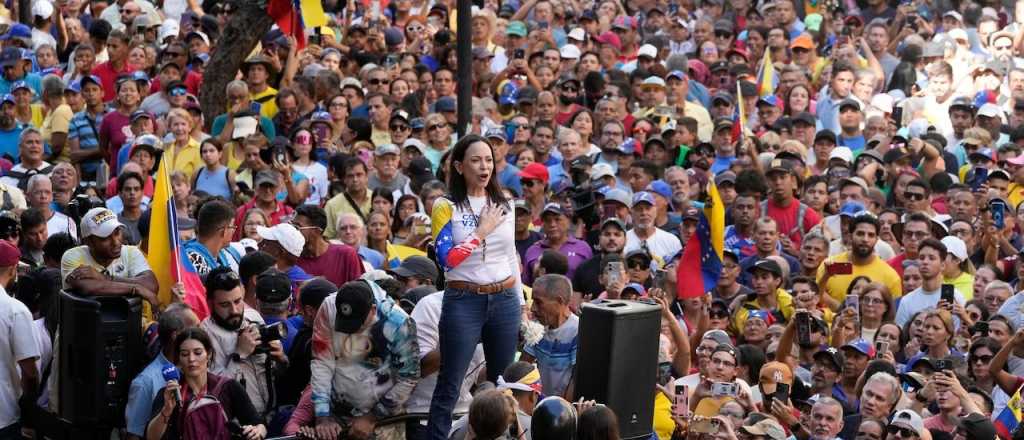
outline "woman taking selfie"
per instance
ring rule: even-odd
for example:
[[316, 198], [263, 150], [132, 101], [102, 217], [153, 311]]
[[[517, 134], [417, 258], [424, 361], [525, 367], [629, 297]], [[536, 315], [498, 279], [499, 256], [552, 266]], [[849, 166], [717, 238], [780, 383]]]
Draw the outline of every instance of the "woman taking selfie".
[[[233, 379], [223, 377], [212, 374], [208, 369], [214, 355], [211, 340], [206, 331], [200, 328], [189, 328], [178, 334], [174, 342], [177, 355], [177, 366], [181, 373], [181, 380], [168, 380], [165, 388], [160, 392], [153, 406], [154, 416], [147, 427], [146, 434], [147, 440], [171, 439], [184, 439], [184, 418], [181, 413], [182, 409], [195, 405], [207, 395], [215, 397], [219, 401], [228, 421], [235, 420], [241, 425], [242, 435], [248, 440], [258, 440], [266, 437], [267, 431], [254, 407], [242, 386]], [[227, 432], [228, 428], [225, 423], [217, 426], [205, 426], [206, 434], [217, 438], [216, 434]]]
[[495, 173], [495, 161], [493, 149], [485, 139], [476, 135], [467, 135], [454, 145], [450, 158], [448, 195], [433, 202], [432, 217], [432, 233], [436, 248], [436, 259], [444, 270], [447, 281], [438, 332], [441, 342], [441, 368], [431, 404], [428, 425], [428, 438], [446, 438], [451, 426], [451, 414], [476, 345], [483, 343], [489, 380], [496, 382], [499, 373], [514, 360], [520, 324], [522, 300], [518, 258], [515, 246], [513, 208], [499, 186]]

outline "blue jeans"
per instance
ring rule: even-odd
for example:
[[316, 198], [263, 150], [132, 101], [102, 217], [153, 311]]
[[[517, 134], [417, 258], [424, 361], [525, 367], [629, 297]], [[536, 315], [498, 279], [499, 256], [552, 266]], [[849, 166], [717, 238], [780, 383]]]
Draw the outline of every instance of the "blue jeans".
[[451, 427], [453, 411], [470, 362], [478, 343], [483, 343], [488, 379], [494, 381], [514, 359], [518, 342], [521, 313], [519, 296], [510, 288], [494, 294], [484, 295], [469, 291], [449, 288], [445, 290], [441, 316], [438, 328], [441, 362], [437, 384], [432, 397], [427, 430], [429, 440], [446, 440]]

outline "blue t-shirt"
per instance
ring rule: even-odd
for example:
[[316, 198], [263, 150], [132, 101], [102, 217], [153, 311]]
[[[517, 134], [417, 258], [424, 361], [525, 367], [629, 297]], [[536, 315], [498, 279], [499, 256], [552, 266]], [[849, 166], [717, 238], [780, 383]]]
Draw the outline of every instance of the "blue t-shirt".
[[723, 172], [728, 170], [731, 166], [732, 163], [736, 160], [735, 156], [726, 157], [722, 157], [716, 156], [710, 168], [710, 172], [716, 175]]
[[16, 164], [20, 162], [18, 146], [19, 144], [19, 139], [23, 126], [17, 123], [15, 127], [9, 131], [0, 129], [0, 156], [7, 156], [12, 163]]
[[28, 73], [22, 79], [11, 81], [0, 75], [0, 95], [11, 93], [11, 88], [14, 83], [18, 81], [25, 81], [34, 92], [33, 102], [38, 102], [41, 96], [42, 91], [41, 84], [41, 78], [38, 74], [32, 73]]
[[[68, 133], [68, 139], [79, 139], [79, 150], [93, 150], [99, 148], [98, 130], [102, 123], [103, 115], [99, 115], [90, 123], [90, 117], [87, 111], [82, 111], [75, 114], [70, 122]], [[82, 163], [82, 167], [85, 172], [90, 174], [95, 172], [99, 166], [100, 160], [91, 160]]]
[[563, 394], [570, 381], [575, 363], [578, 344], [578, 334], [579, 318], [571, 313], [568, 318], [562, 325], [555, 329], [547, 329], [543, 338], [535, 344], [524, 346], [524, 352], [536, 358], [541, 377], [544, 395], [555, 396]]
[[284, 322], [285, 326], [287, 330], [287, 334], [282, 341], [283, 349], [285, 353], [289, 353], [291, 348], [292, 343], [300, 327], [295, 327], [291, 319], [281, 319], [274, 317], [264, 317], [265, 323], [269, 325], [275, 324], [278, 322]]
[[850, 138], [839, 136], [838, 140], [840, 146], [844, 146], [849, 148], [855, 153], [862, 151], [866, 146], [866, 141], [863, 135], [858, 136]]
[[375, 269], [382, 269], [384, 264], [384, 256], [380, 252], [365, 246], [360, 246], [357, 252], [361, 259], [367, 262]]

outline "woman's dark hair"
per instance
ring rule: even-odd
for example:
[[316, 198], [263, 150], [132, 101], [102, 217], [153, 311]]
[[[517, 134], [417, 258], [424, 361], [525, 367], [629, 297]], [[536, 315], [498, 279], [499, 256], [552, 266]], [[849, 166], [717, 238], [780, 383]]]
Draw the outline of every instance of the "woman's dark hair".
[[766, 361], [765, 353], [760, 347], [749, 344], [741, 344], [736, 348], [740, 353], [740, 359], [739, 366], [746, 366], [749, 373], [748, 383], [753, 386], [757, 384], [759, 380], [759, 372]]
[[871, 279], [869, 277], [861, 275], [856, 277], [851, 280], [849, 284], [846, 293], [847, 297], [850, 295], [857, 284], [862, 281], [866, 281], [867, 283], [871, 283]]
[[[443, 153], [439, 161], [439, 165], [437, 169], [436, 175], [437, 179], [450, 185], [449, 178], [448, 178], [451, 174], [448, 169], [451, 165], [451, 157], [453, 149], [449, 149], [449, 150]], [[446, 166], [445, 164], [449, 164]]]
[[978, 298], [975, 298], [965, 303], [964, 308], [966, 309], [968, 306], [973, 305], [979, 309], [981, 315], [980, 320], [983, 321], [988, 321], [990, 316], [989, 312], [984, 301]]
[[395, 203], [392, 192], [386, 188], [380, 187], [372, 191], [371, 197], [371, 201], [376, 198], [380, 197], [386, 200], [393, 205], [395, 205]]
[[618, 421], [616, 416], [613, 411], [604, 405], [596, 405], [582, 411], [579, 415], [577, 426], [577, 440], [620, 440], [620, 435], [618, 429]]
[[[459, 140], [452, 149], [449, 167], [448, 180], [449, 193], [452, 198], [452, 202], [457, 206], [469, 206], [468, 189], [463, 176], [455, 171], [454, 163], [463, 161], [469, 147], [477, 143], [482, 143], [486, 145], [493, 157], [494, 153], [493, 148], [483, 137], [474, 134], [470, 134]], [[508, 201], [505, 196], [497, 180], [497, 176], [492, 172], [491, 177], [486, 186], [486, 191], [488, 202], [502, 206], [507, 205]]]
[[1000, 344], [993, 339], [987, 336], [978, 339], [971, 344], [968, 351], [967, 367], [969, 376], [974, 379], [973, 365], [974, 365], [975, 352], [981, 348], [988, 348], [992, 353], [993, 356], [1001, 350]]
[[200, 152], [203, 145], [208, 144], [212, 145], [219, 151], [223, 152], [223, 145], [220, 141], [213, 137], [211, 137], [204, 140], [200, 143]]
[[905, 62], [900, 62], [895, 68], [886, 89], [887, 91], [896, 90], [900, 90], [907, 96], [912, 96], [913, 88], [916, 83], [916, 70], [913, 63]]
[[419, 208], [419, 200], [414, 194], [404, 194], [397, 199], [393, 201], [392, 217], [394, 220], [392, 226], [392, 235], [396, 234], [404, 225], [407, 220], [406, 218], [400, 218], [399, 209], [403, 202], [407, 200], [412, 200], [418, 212]]
[[884, 435], [888, 425], [887, 421], [882, 419], [868, 417], [864, 417], [857, 428], [858, 432], [860, 426], [864, 426], [866, 424], [874, 424], [878, 426], [883, 434]]
[[[207, 352], [208, 358], [212, 360], [216, 354], [210, 337], [206, 331], [199, 327], [191, 327], [179, 332], [174, 341], [174, 353], [176, 357], [180, 357], [180, 348], [183, 343], [188, 340], [194, 340], [199, 341]], [[173, 359], [172, 362], [177, 363], [177, 359]]]
[[814, 96], [809, 87], [803, 84], [796, 84], [789, 89], [786, 93], [785, 99], [784, 101], [785, 115], [792, 116], [796, 116], [792, 112], [790, 105], [791, 96], [794, 90], [798, 88], [803, 88], [808, 95], [808, 107], [805, 111], [809, 112], [811, 105], [810, 101], [812, 100]]

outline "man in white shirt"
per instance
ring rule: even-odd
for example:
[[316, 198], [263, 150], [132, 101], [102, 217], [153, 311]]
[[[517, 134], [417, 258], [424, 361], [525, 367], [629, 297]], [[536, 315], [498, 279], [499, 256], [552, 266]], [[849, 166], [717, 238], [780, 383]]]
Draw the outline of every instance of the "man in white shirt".
[[73, 238], [77, 239], [78, 233], [77, 228], [73, 221], [66, 215], [55, 211], [51, 208], [53, 199], [52, 183], [50, 179], [47, 175], [37, 174], [30, 177], [26, 193], [29, 207], [39, 210], [43, 215], [46, 220], [47, 228], [47, 237], [57, 233], [67, 233]]
[[53, 166], [44, 160], [44, 145], [41, 133], [37, 128], [29, 127], [23, 130], [19, 137], [18, 158], [20, 162], [9, 170], [0, 180], [4, 184], [25, 190], [30, 177], [36, 174], [43, 174], [47, 176], [51, 173]]
[[[26, 398], [34, 402], [39, 384], [39, 371], [35, 362], [40, 356], [33, 329], [33, 316], [25, 305], [8, 294], [5, 289], [17, 276], [17, 269], [20, 253], [18, 249], [6, 241], [0, 239], [0, 340], [5, 341], [0, 350], [0, 438], [20, 438], [20, 414], [19, 399]], [[20, 377], [20, 383], [14, 383], [14, 379]]]
[[632, 203], [631, 211], [634, 228], [627, 232], [624, 253], [628, 253], [633, 250], [640, 249], [646, 249], [651, 255], [660, 260], [659, 264], [669, 260], [677, 253], [682, 250], [682, 245], [677, 236], [656, 226], [657, 209], [654, 196], [649, 192], [643, 191], [635, 194]]
[[[898, 325], [902, 326], [912, 318], [914, 314], [922, 310], [935, 307], [947, 307], [951, 309], [953, 305], [945, 303], [941, 298], [941, 292], [943, 285], [942, 269], [947, 255], [947, 250], [944, 244], [937, 240], [929, 238], [925, 240], [919, 245], [918, 256], [919, 268], [923, 279], [921, 287], [902, 297], [896, 316], [895, 321]], [[954, 300], [963, 305], [965, 301], [961, 292], [954, 290]], [[958, 317], [954, 316], [955, 327], [959, 328], [960, 321]]]

